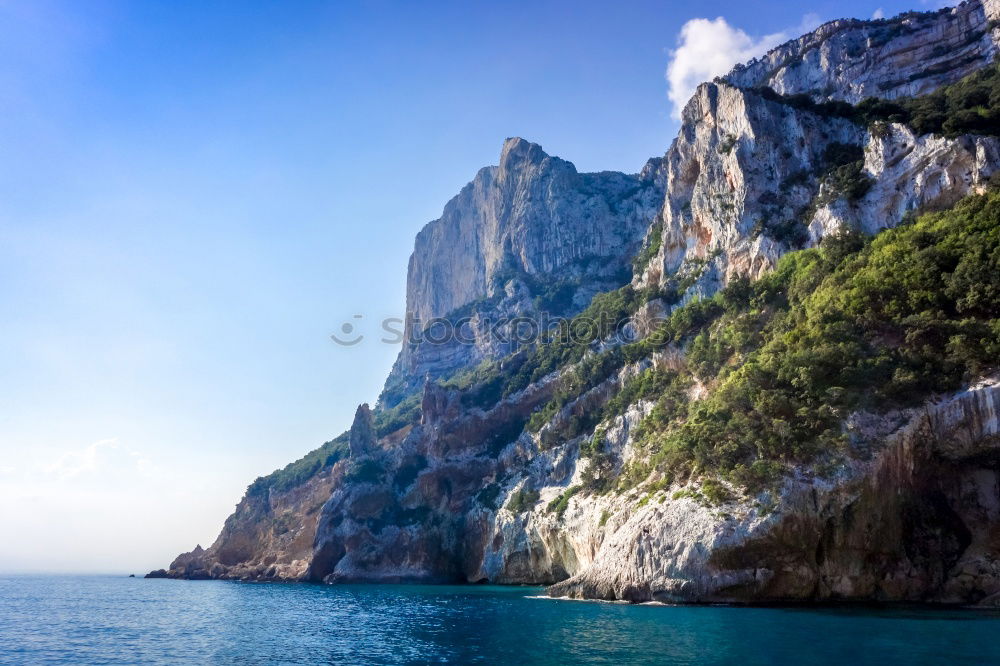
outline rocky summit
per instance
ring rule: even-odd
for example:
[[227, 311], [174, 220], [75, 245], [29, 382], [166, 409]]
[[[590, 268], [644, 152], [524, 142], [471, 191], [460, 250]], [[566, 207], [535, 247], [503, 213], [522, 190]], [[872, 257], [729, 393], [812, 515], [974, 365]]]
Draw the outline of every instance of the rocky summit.
[[[651, 159], [635, 174], [582, 172], [523, 138], [506, 139], [497, 166], [484, 167], [417, 236], [407, 270], [407, 337], [377, 405], [361, 405], [349, 430], [301, 459], [252, 483], [214, 544], [182, 555], [150, 576], [252, 580], [481, 582], [548, 585], [551, 596], [682, 603], [855, 601], [987, 605], [1000, 604], [1000, 184], [1000, 0], [969, 0], [956, 7], [871, 21], [835, 20], [699, 87], [683, 111], [678, 135], [662, 158]], [[533, 337], [510, 335], [517, 321], [549, 317], [558, 323]], [[437, 325], [466, 332], [440, 341], [429, 335]]]

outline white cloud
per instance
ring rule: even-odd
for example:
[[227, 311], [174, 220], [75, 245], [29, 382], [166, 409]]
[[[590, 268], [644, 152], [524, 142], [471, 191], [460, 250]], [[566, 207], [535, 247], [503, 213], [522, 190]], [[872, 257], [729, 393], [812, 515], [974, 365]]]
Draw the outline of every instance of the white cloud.
[[119, 451], [126, 456], [125, 460], [131, 462], [129, 466], [140, 472], [148, 472], [151, 463], [138, 452], [121, 446], [117, 438], [110, 438], [96, 441], [80, 450], [66, 452], [57, 458], [50, 464], [46, 466], [44, 471], [60, 480], [65, 480], [77, 477], [83, 474], [98, 471], [102, 463], [110, 462], [112, 466], [117, 467], [121, 465], [122, 459], [111, 460], [101, 451]]
[[671, 54], [666, 76], [669, 85], [668, 96], [673, 105], [673, 116], [679, 120], [681, 111], [699, 84], [726, 73], [735, 65], [766, 53], [770, 49], [792, 38], [814, 29], [820, 23], [818, 15], [806, 14], [798, 26], [757, 38], [750, 36], [744, 31], [729, 24], [723, 16], [713, 20], [698, 18], [689, 20], [682, 27], [677, 40], [678, 46]]
[[118, 448], [118, 439], [105, 439], [96, 441], [79, 451], [69, 451], [58, 457], [54, 462], [47, 466], [45, 471], [62, 479], [72, 478], [86, 472], [90, 472], [97, 469], [98, 454], [101, 448]]
[[874, 11], [871, 18], [876, 20], [885, 18], [885, 14], [884, 9], [880, 7]]

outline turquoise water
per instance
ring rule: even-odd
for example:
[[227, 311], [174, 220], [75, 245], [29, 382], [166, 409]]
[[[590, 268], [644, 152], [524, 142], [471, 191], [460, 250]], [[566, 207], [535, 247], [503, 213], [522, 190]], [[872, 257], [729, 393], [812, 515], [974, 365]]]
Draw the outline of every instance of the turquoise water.
[[1000, 613], [967, 611], [803, 609], [639, 606], [533, 598], [541, 591], [534, 588], [399, 586], [334, 586], [155, 580], [104, 577], [26, 577], [0, 577], [0, 664], [123, 664], [146, 663], [185, 664], [467, 663], [512, 664], [802, 664], [909, 664], [1000, 663]]

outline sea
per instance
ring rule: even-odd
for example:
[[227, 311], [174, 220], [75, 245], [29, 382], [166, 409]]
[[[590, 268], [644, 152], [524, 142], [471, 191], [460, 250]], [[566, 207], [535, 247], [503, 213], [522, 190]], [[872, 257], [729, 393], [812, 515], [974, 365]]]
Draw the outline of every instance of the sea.
[[107, 576], [19, 576], [0, 576], [0, 664], [393, 664], [474, 663], [523, 666], [529, 664], [739, 664], [831, 664], [853, 666], [976, 664], [1000, 664], [1000, 611], [914, 608], [681, 606], [554, 600], [535, 587], [391, 585], [334, 585], [185, 581]]

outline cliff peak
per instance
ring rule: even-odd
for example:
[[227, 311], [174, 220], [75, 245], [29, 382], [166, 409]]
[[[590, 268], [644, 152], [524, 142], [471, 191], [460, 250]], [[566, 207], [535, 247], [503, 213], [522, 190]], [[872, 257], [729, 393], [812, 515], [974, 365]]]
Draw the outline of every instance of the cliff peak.
[[[530, 314], [536, 294], [530, 284], [562, 285], [559, 314], [581, 310], [596, 293], [621, 287], [630, 278], [630, 262], [663, 201], [662, 158], [647, 162], [641, 175], [613, 172], [579, 173], [573, 163], [546, 153], [541, 146], [517, 136], [504, 140], [498, 167], [484, 169], [445, 206], [442, 217], [427, 224], [418, 234], [408, 268], [407, 291], [408, 327], [450, 315], [463, 307], [490, 299], [494, 318]], [[428, 374], [432, 379], [486, 358], [499, 358], [515, 350], [507, 341], [494, 339], [484, 328], [472, 344], [406, 345], [388, 381], [380, 404], [390, 406], [408, 392], [418, 390]], [[520, 287], [505, 288], [515, 278], [520, 279]]]
[[366, 455], [374, 448], [376, 439], [372, 411], [367, 403], [362, 403], [357, 409], [354, 421], [350, 430], [349, 442], [350, 457], [354, 458]]
[[523, 165], [539, 165], [552, 158], [546, 153], [540, 145], [518, 137], [509, 137], [504, 141], [500, 158], [500, 171], [508, 171]]

